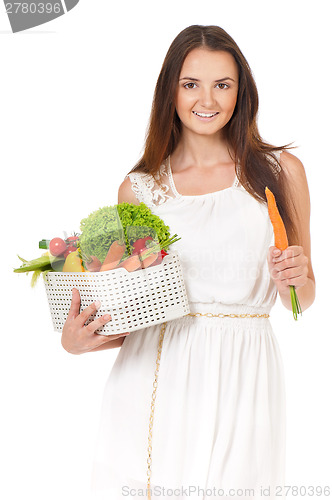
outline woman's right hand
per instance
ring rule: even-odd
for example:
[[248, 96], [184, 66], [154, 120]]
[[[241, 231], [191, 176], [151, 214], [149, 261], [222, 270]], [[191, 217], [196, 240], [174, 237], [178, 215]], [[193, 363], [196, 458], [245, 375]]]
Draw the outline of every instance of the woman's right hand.
[[85, 323], [92, 314], [96, 312], [100, 304], [94, 302], [80, 313], [80, 294], [78, 290], [74, 288], [72, 292], [72, 298], [70, 310], [62, 331], [61, 344], [66, 351], [72, 354], [81, 354], [89, 351], [107, 342], [128, 335], [128, 332], [126, 333], [111, 335], [105, 335], [93, 333], [99, 328], [111, 320], [111, 315], [105, 315], [100, 318], [96, 319], [86, 326]]

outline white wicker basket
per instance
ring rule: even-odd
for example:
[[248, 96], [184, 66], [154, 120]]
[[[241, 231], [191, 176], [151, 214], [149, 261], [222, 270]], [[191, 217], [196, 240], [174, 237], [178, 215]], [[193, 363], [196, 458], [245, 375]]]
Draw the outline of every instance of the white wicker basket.
[[186, 315], [190, 312], [181, 265], [177, 251], [168, 251], [161, 264], [132, 272], [121, 268], [109, 271], [89, 273], [49, 272], [45, 275], [44, 280], [54, 328], [57, 331], [61, 331], [68, 315], [72, 297], [72, 287], [79, 289], [81, 300], [81, 311], [95, 301], [100, 299], [101, 305], [95, 315], [90, 317], [86, 324], [108, 312], [112, 319], [104, 326], [94, 332], [106, 335], [134, 331], [150, 325], [161, 323]]

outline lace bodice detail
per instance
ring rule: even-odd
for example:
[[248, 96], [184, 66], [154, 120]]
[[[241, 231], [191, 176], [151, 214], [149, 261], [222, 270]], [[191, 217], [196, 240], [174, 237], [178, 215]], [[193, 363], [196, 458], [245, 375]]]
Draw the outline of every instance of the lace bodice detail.
[[125, 177], [129, 177], [132, 185], [132, 189], [135, 194], [137, 199], [141, 202], [144, 202], [150, 209], [154, 206], [162, 204], [169, 199], [175, 197], [170, 186], [166, 160], [160, 167], [158, 172], [153, 175], [141, 172], [131, 172]]
[[[169, 199], [173, 199], [181, 196], [176, 189], [173, 178], [170, 165], [170, 157], [168, 156], [159, 168], [158, 172], [153, 175], [142, 172], [132, 172], [126, 175], [130, 180], [132, 185], [132, 190], [139, 201], [144, 203], [151, 209], [155, 206], [161, 205]], [[273, 162], [272, 166], [273, 171], [277, 177], [281, 169], [277, 162]], [[239, 172], [239, 168], [237, 165], [237, 175], [232, 187], [238, 187], [239, 183], [238, 176]], [[274, 152], [274, 156], [279, 160], [281, 151]]]

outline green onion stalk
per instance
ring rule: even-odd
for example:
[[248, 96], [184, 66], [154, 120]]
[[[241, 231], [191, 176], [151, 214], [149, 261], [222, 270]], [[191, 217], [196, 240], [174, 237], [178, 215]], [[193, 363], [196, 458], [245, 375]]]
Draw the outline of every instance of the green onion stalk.
[[294, 285], [290, 285], [290, 292], [292, 308], [293, 316], [296, 321], [298, 318], [298, 314], [301, 314], [302, 316], [302, 311], [298, 297]]
[[143, 260], [147, 257], [153, 253], [160, 251], [163, 249], [166, 250], [168, 249], [170, 245], [181, 239], [177, 234], [176, 234], [171, 237], [165, 240], [161, 243], [154, 244], [150, 247], [142, 252], [141, 252], [140, 256], [141, 260]]

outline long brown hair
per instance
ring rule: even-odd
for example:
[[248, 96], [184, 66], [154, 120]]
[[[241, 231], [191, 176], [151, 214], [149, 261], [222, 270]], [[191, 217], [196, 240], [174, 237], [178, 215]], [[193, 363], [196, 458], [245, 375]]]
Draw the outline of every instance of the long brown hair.
[[190, 51], [196, 48], [204, 48], [215, 51], [227, 51], [234, 57], [239, 71], [239, 85], [236, 105], [232, 117], [223, 129], [227, 141], [234, 154], [233, 161], [240, 166], [238, 173], [239, 181], [248, 192], [261, 203], [266, 203], [265, 190], [266, 185], [274, 193], [281, 216], [285, 224], [290, 245], [298, 244], [298, 233], [295, 222], [296, 210], [288, 190], [285, 174], [280, 164], [272, 152], [284, 149], [292, 149], [291, 145], [275, 146], [263, 141], [259, 133], [257, 123], [258, 104], [259, 102], [257, 88], [249, 65], [238, 46], [228, 33], [218, 26], [192, 25], [180, 32], [170, 46], [163, 63], [155, 88], [149, 124], [146, 135], [143, 155], [130, 172], [137, 171], [148, 173], [153, 176], [167, 157], [174, 151], [178, 144], [181, 136], [181, 123], [175, 108], [175, 95], [183, 62]]

